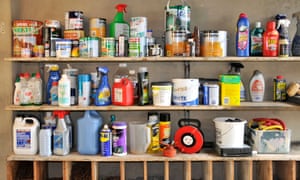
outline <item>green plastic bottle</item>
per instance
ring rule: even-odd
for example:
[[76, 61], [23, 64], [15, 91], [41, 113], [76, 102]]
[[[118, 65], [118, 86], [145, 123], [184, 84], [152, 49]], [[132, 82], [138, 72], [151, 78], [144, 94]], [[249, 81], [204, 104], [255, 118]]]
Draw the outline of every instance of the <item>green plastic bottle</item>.
[[110, 37], [114, 37], [116, 40], [121, 35], [123, 35], [128, 38], [129, 36], [129, 23], [124, 20], [124, 12], [126, 12], [126, 9], [127, 5], [125, 4], [120, 4], [116, 5], [117, 12], [112, 22], [110, 23], [109, 28], [110, 29], [109, 32]]
[[255, 27], [251, 32], [251, 38], [250, 55], [253, 56], [261, 56], [264, 54], [262, 53], [263, 37], [264, 30], [261, 26], [261, 22], [256, 22], [256, 26]]

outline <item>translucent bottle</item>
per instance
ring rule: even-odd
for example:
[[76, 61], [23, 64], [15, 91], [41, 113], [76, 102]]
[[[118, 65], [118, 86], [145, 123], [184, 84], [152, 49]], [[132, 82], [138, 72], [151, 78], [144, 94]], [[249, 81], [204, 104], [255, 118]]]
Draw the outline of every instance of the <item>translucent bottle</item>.
[[129, 74], [128, 79], [132, 82], [133, 86], [134, 96], [134, 104], [137, 104], [138, 100], [138, 80], [137, 75], [135, 71], [136, 70], [129, 70]]
[[129, 70], [126, 63], [120, 63], [118, 68], [114, 75], [114, 82], [118, 82], [123, 78], [127, 78], [129, 74]]
[[52, 84], [52, 86], [50, 90], [50, 97], [51, 105], [58, 105], [58, 83], [57, 81], [53, 81]]
[[40, 74], [41, 73], [37, 73], [32, 75], [33, 87], [32, 91], [33, 93], [33, 104], [36, 105], [41, 105], [42, 103], [42, 91], [43, 93], [42, 80]]
[[51, 142], [52, 130], [50, 126], [43, 126], [39, 133], [39, 152], [40, 156], [48, 156], [52, 155]]
[[16, 81], [15, 82], [14, 97], [14, 102], [13, 100], [14, 105], [20, 105], [20, 100], [21, 90], [21, 86], [20, 77], [17, 77]]
[[71, 104], [71, 92], [70, 94], [71, 84], [70, 79], [68, 78], [66, 74], [63, 74], [61, 79], [59, 80], [58, 87], [58, 105], [61, 106], [70, 106]]

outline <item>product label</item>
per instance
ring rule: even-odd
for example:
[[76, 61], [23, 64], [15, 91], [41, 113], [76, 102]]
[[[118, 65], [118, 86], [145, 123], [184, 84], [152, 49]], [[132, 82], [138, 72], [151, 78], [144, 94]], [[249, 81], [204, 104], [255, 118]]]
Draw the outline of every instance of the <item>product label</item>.
[[263, 81], [258, 80], [255, 80], [253, 83], [252, 87], [251, 88], [251, 92], [252, 96], [251, 94], [252, 100], [254, 100], [261, 101], [263, 97], [262, 96], [264, 92], [264, 86], [262, 82]]
[[122, 154], [127, 153], [126, 134], [126, 130], [122, 129], [115, 129], [112, 131], [113, 141], [113, 153], [118, 154]]
[[54, 145], [54, 150], [63, 150], [63, 142], [64, 142], [63, 138], [63, 134], [57, 133], [58, 134], [54, 134], [53, 139], [54, 137], [54, 143], [53, 141]]
[[262, 50], [263, 40], [261, 36], [251, 36], [251, 52], [253, 55], [257, 55], [260, 54], [261, 56]]
[[276, 53], [278, 45], [278, 41], [276, 37], [270, 37], [267, 41], [267, 50], [270, 51], [275, 51]]
[[110, 99], [109, 99], [111, 95], [110, 96], [110, 92], [109, 88], [103, 88], [103, 90], [99, 93], [98, 98], [97, 96], [99, 103], [100, 101], [100, 104], [104, 103], [109, 102]]
[[126, 24], [120, 23], [116, 23], [115, 26], [115, 38], [117, 38], [121, 35], [125, 35], [123, 36], [129, 37], [129, 26]]
[[100, 144], [101, 150], [101, 155], [104, 156], [111, 156], [112, 154], [112, 136], [111, 132], [106, 132], [102, 131], [100, 134], [100, 138], [101, 146]]
[[247, 49], [248, 45], [249, 31], [248, 27], [246, 26], [241, 26], [238, 30], [238, 49], [243, 50]]
[[16, 132], [16, 147], [19, 149], [30, 149], [32, 147], [31, 132], [30, 130], [25, 130], [17, 129]]
[[122, 103], [123, 101], [123, 92], [122, 88], [114, 88], [114, 102]]

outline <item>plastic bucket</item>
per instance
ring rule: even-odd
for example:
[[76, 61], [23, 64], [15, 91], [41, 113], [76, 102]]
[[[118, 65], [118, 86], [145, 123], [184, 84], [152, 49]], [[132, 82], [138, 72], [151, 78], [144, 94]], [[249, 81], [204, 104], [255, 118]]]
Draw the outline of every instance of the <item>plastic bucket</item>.
[[153, 101], [153, 105], [160, 106], [169, 106], [171, 105], [172, 89], [172, 83], [170, 82], [153, 82], [152, 85], [152, 91]]
[[199, 80], [197, 79], [172, 79], [173, 87], [173, 93], [172, 100], [173, 104], [178, 105], [190, 106], [199, 104]]
[[244, 132], [246, 120], [239, 119], [232, 117], [218, 117], [220, 118], [216, 118], [213, 120], [215, 124], [216, 132], [216, 144], [222, 147], [235, 147], [233, 148], [239, 147], [243, 147], [244, 145]]

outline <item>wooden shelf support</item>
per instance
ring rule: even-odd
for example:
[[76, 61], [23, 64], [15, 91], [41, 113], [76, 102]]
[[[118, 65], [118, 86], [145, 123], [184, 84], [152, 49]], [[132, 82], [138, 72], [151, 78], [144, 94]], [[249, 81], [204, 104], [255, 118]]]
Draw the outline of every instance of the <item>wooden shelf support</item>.
[[204, 178], [202, 179], [207, 180], [213, 180], [213, 162], [211, 161], [204, 161], [203, 164], [204, 164], [204, 168], [203, 170]]

